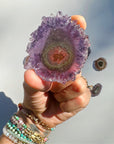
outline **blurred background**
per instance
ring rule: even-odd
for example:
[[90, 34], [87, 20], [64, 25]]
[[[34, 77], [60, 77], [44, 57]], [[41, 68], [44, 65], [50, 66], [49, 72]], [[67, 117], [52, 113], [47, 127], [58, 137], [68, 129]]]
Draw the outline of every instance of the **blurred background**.
[[[114, 19], [114, 0], [0, 0], [0, 134], [2, 134], [2, 129], [5, 124], [8, 120], [13, 112], [17, 111], [17, 104], [23, 101], [23, 85], [22, 87], [24, 70], [23, 65], [23, 60], [27, 53], [25, 52], [27, 44], [29, 41], [30, 34], [40, 25], [42, 16], [48, 16], [52, 13], [55, 14], [61, 10], [65, 14], [71, 15], [75, 15], [79, 14], [84, 16], [87, 22], [86, 34], [88, 34], [91, 42], [91, 48], [92, 52], [87, 61], [82, 71], [82, 75], [87, 78], [89, 85], [99, 83], [103, 84], [103, 88], [101, 93], [98, 97], [92, 98], [89, 104], [85, 109], [69, 120], [63, 124], [59, 125], [54, 132], [51, 133], [50, 138], [48, 144], [114, 144], [114, 84]], [[100, 57], [106, 58], [108, 64], [106, 69], [100, 72], [94, 70], [92, 66], [94, 61]]]

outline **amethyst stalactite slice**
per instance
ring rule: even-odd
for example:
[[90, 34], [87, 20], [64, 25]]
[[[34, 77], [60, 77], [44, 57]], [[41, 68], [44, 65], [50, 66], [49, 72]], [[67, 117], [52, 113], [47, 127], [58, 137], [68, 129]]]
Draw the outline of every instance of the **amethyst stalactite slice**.
[[31, 34], [30, 42], [27, 47], [27, 51], [28, 55], [24, 60], [24, 68], [27, 69], [34, 69], [37, 75], [41, 77], [43, 80], [50, 81], [54, 81], [62, 83], [65, 83], [70, 80], [74, 81], [76, 77], [76, 74], [80, 73], [81, 70], [85, 62], [88, 57], [88, 54], [90, 50], [90, 43], [87, 35], [85, 35], [84, 31], [77, 23], [76, 25], [76, 21], [71, 21], [71, 17], [62, 14], [62, 12], [58, 12], [56, 16], [44, 17], [42, 18], [42, 22], [40, 27]]

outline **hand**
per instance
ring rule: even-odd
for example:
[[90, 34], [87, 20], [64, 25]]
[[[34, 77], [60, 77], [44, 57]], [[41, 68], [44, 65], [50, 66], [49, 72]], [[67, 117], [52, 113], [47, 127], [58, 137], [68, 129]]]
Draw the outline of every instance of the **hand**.
[[[56, 82], [52, 82], [54, 83], [44, 81], [38, 77], [34, 71], [32, 70], [27, 70], [24, 75], [24, 101], [23, 103], [24, 107], [32, 111], [36, 117], [40, 118], [39, 119], [50, 127], [54, 127], [59, 124], [65, 121], [76, 114], [77, 113], [88, 105], [91, 95], [90, 91], [87, 87], [87, 85], [86, 81], [80, 74], [76, 76], [76, 80], [73, 82], [69, 81], [64, 85]], [[81, 16], [72, 16], [71, 19], [73, 20], [77, 20], [78, 24], [84, 29], [86, 28], [86, 24], [85, 19]]]
[[25, 72], [24, 92], [25, 92], [23, 105], [28, 109], [30, 109], [34, 113], [36, 117], [39, 117], [41, 121], [42, 121], [50, 127], [54, 127], [59, 124], [63, 122], [73, 116], [78, 112], [87, 106], [89, 102], [91, 94], [88, 88], [87, 89], [87, 84], [85, 80], [85, 79], [82, 78], [81, 75], [77, 75], [76, 80], [73, 82], [69, 82], [64, 85], [58, 83], [54, 83], [46, 82], [42, 80], [37, 76], [33, 70], [29, 70]]
[[[59, 124], [63, 122], [73, 116], [88, 105], [91, 95], [90, 91], [87, 87], [87, 85], [86, 81], [80, 74], [76, 76], [76, 80], [74, 82], [70, 81], [65, 84], [65, 85], [55, 82], [52, 82], [54, 83], [44, 81], [38, 77], [34, 71], [32, 70], [27, 70], [24, 75], [24, 85], [23, 83], [24, 89], [24, 97], [23, 106], [28, 109], [32, 111], [36, 117], [37, 117], [43, 122], [50, 127], [54, 127]], [[77, 24], [78, 24], [84, 29], [86, 29], [86, 24], [85, 19], [81, 16], [77, 16], [77, 15], [71, 17], [71, 20], [77, 20]], [[13, 144], [6, 136], [2, 135], [0, 138], [0, 143], [4, 144], [8, 143], [9, 144]], [[23, 120], [23, 117], [24, 116], [20, 115], [22, 118]]]

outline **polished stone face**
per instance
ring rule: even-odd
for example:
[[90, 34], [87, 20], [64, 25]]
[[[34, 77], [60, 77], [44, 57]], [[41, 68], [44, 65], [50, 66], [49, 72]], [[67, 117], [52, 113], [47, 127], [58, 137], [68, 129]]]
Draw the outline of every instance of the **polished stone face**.
[[49, 69], [54, 71], [58, 71], [61, 72], [66, 70], [69, 69], [73, 62], [74, 58], [75, 54], [74, 56], [75, 51], [71, 42], [67, 35], [63, 30], [59, 29], [55, 30], [51, 31], [51, 32], [48, 38], [43, 51], [42, 54], [42, 61], [45, 66]]

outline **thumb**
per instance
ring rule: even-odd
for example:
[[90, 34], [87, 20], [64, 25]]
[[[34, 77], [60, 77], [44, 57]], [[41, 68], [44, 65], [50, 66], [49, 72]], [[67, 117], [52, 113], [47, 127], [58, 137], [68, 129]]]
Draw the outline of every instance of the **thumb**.
[[45, 92], [49, 90], [50, 90], [52, 83], [52, 82], [45, 81], [43, 80], [39, 77], [38, 77], [34, 71], [35, 70], [27, 70], [26, 72], [25, 70], [24, 76], [24, 80], [27, 85], [32, 88], [36, 90]]

